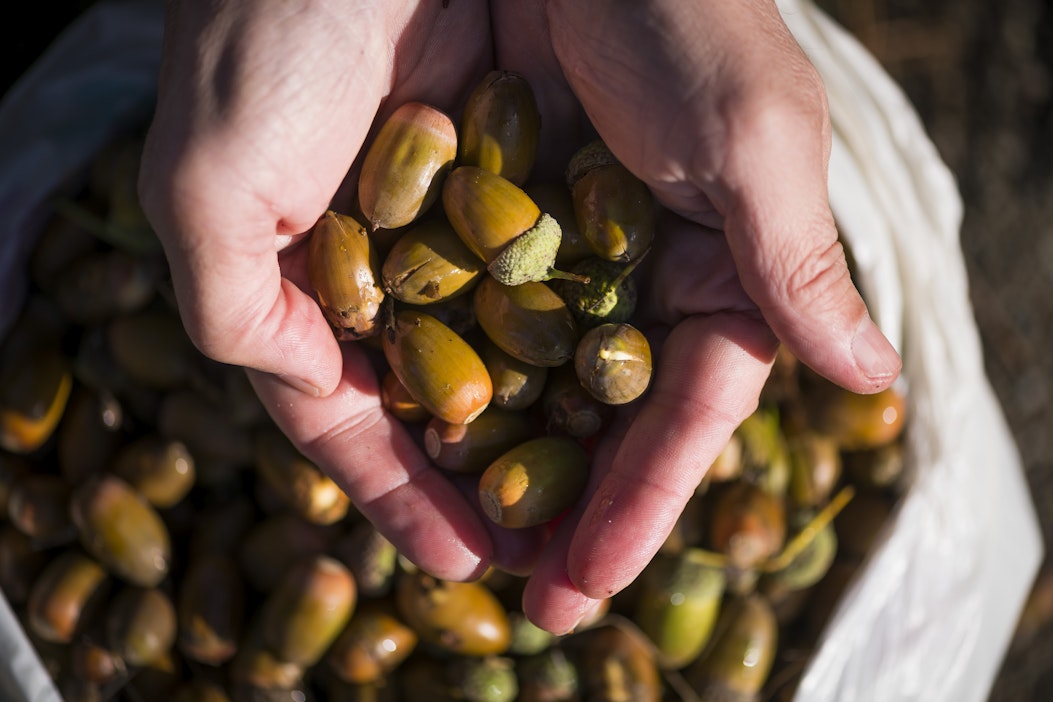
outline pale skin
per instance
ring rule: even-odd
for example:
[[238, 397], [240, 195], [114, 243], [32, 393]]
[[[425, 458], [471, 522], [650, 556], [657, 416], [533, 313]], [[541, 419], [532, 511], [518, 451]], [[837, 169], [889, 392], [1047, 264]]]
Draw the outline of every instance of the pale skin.
[[[257, 393], [283, 431], [346, 490], [358, 506], [406, 556], [437, 577], [470, 580], [492, 564], [530, 576], [522, 605], [533, 622], [556, 633], [571, 630], [596, 603], [625, 587], [651, 559], [732, 430], [754, 409], [780, 340], [807, 365], [850, 390], [873, 393], [890, 385], [900, 370], [900, 358], [873, 324], [851, 281], [829, 207], [826, 181], [831, 131], [821, 82], [770, 2], [533, 0], [488, 3], [480, 0], [353, 2], [290, 0], [219, 0], [209, 3], [170, 3], [158, 111], [147, 142], [140, 187], [144, 206], [165, 246], [184, 323], [199, 349], [215, 359], [248, 367]], [[422, 100], [455, 114], [470, 88], [494, 66], [525, 74], [537, 94], [543, 118], [541, 175], [559, 173], [571, 151], [594, 129], [626, 165], [649, 185], [667, 211], [649, 264], [657, 270], [644, 307], [658, 348], [655, 381], [647, 397], [622, 415], [600, 445], [587, 493], [547, 541], [540, 530], [508, 531], [491, 526], [473, 503], [471, 485], [455, 485], [427, 462], [401, 425], [381, 408], [377, 378], [356, 344], [337, 344], [305, 285], [303, 248], [295, 245], [326, 208], [347, 206], [370, 127], [406, 100]]]

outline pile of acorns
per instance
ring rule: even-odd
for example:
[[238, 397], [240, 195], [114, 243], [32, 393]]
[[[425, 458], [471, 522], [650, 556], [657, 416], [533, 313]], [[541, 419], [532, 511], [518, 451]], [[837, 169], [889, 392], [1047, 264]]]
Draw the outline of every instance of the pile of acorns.
[[[99, 154], [84, 192], [58, 201], [30, 261], [32, 294], [0, 349], [0, 588], [66, 700], [470, 700], [753, 700], [791, 694], [825, 621], [885, 522], [902, 485], [905, 400], [896, 390], [861, 397], [832, 386], [781, 353], [757, 412], [740, 426], [657, 556], [638, 579], [569, 635], [556, 637], [527, 622], [520, 603], [524, 579], [494, 570], [472, 584], [441, 581], [409, 564], [357, 511], [337, 485], [284, 438], [260, 406], [240, 369], [209, 361], [193, 348], [177, 316], [163, 258], [134, 196], [140, 142], [132, 137]], [[617, 406], [645, 393], [652, 374], [648, 342], [631, 324], [637, 294], [633, 274], [655, 236], [652, 195], [597, 142], [583, 147], [570, 167], [570, 186], [528, 183], [540, 119], [529, 86], [513, 73], [488, 75], [467, 103], [459, 136], [446, 115], [415, 102], [396, 109], [364, 159], [357, 218], [331, 212], [321, 218], [307, 242], [313, 291], [339, 339], [360, 342], [377, 361], [384, 407], [406, 423], [439, 470], [478, 476], [482, 508], [499, 524], [514, 528], [553, 519], [578, 499], [589, 471], [589, 448]]]
[[386, 408], [407, 421], [429, 418], [423, 448], [441, 469], [480, 473], [479, 497], [489, 518], [506, 527], [534, 526], [555, 518], [578, 498], [586, 482], [589, 460], [578, 440], [600, 434], [614, 406], [631, 402], [646, 392], [652, 377], [651, 349], [645, 335], [630, 323], [638, 296], [632, 274], [654, 239], [655, 208], [650, 191], [598, 141], [583, 146], [567, 167], [567, 187], [528, 187], [538, 147], [540, 120], [532, 89], [519, 74], [494, 71], [468, 97], [459, 130], [446, 113], [417, 101], [399, 106], [384, 123], [364, 157], [358, 183], [358, 203], [365, 226], [350, 215], [327, 212], [310, 233], [308, 263], [311, 286], [339, 340], [379, 339], [386, 365], [383, 397]]

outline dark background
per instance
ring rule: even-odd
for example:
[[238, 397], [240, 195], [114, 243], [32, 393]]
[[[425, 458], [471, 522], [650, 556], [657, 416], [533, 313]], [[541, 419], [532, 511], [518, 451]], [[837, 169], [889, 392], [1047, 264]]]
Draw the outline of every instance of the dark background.
[[[917, 109], [939, 151], [957, 177], [966, 208], [961, 238], [970, 278], [974, 311], [981, 331], [988, 373], [1017, 440], [1047, 543], [1053, 535], [1053, 225], [1053, 71], [1053, 11], [1041, 0], [819, 0], [819, 4], [853, 32], [900, 84]], [[1053, 602], [1036, 598], [993, 687], [991, 701], [1053, 700]], [[90, 0], [45, 3], [46, 13], [5, 24], [4, 59], [0, 66], [0, 93], [4, 93], [67, 24], [91, 4]]]

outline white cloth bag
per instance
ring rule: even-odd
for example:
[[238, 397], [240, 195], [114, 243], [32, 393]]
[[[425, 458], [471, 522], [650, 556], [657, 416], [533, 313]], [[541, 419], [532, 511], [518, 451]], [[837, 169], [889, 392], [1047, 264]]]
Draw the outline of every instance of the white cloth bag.
[[[877, 322], [903, 354], [910, 414], [907, 442], [915, 479], [875, 550], [837, 608], [795, 697], [800, 702], [981, 701], [987, 696], [1043, 553], [1038, 527], [1017, 451], [986, 377], [958, 238], [963, 207], [955, 183], [901, 91], [856, 41], [807, 0], [777, 0], [784, 18], [826, 83], [833, 127], [830, 187], [832, 208], [857, 261], [857, 277]], [[152, 107], [159, 58], [163, 2], [101, 1], [66, 31], [0, 103], [0, 313], [0, 338], [6, 332], [26, 290], [25, 263], [44, 218], [46, 199], [82, 169], [111, 136], [141, 121]], [[0, 596], [0, 698], [16, 702], [60, 699], [6, 602]]]

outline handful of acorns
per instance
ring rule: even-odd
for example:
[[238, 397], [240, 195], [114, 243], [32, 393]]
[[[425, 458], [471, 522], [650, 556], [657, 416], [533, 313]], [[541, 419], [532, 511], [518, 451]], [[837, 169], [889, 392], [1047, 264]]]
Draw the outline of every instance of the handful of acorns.
[[[755, 414], [743, 422], [698, 489], [662, 549], [636, 581], [598, 608], [572, 635], [554, 636], [531, 625], [521, 610], [522, 579], [493, 569], [475, 583], [439, 581], [405, 561], [334, 483], [282, 435], [254, 396], [241, 369], [211, 362], [194, 349], [177, 316], [162, 254], [134, 196], [140, 142], [133, 137], [97, 155], [84, 194], [61, 198], [30, 259], [31, 296], [0, 348], [0, 588], [66, 700], [466, 700], [470, 702], [610, 700], [787, 700], [834, 605], [869, 551], [900, 491], [905, 402], [897, 390], [855, 396], [811, 374], [782, 351]], [[529, 87], [516, 75], [494, 72], [469, 99], [458, 140], [447, 116], [419, 103], [396, 109], [363, 164], [360, 220], [327, 212], [308, 241], [312, 284], [338, 338], [361, 340], [382, 365], [382, 402], [391, 413], [416, 428], [423, 451], [443, 470], [478, 476], [482, 507], [498, 523], [513, 528], [548, 521], [580, 497], [589, 467], [588, 446], [618, 405], [641, 396], [651, 378], [649, 345], [631, 325], [636, 296], [633, 274], [654, 236], [651, 194], [595, 142], [575, 156], [570, 186], [526, 182], [535, 154], [538, 116]]]
[[494, 70], [470, 94], [459, 129], [443, 111], [417, 101], [401, 105], [388, 117], [365, 155], [357, 188], [363, 224], [352, 216], [327, 211], [309, 235], [308, 269], [311, 286], [338, 340], [379, 339], [386, 365], [383, 400], [388, 410], [409, 422], [429, 418], [423, 446], [434, 463], [447, 470], [481, 473], [478, 492], [485, 512], [495, 523], [508, 527], [534, 526], [555, 518], [577, 499], [587, 480], [588, 458], [579, 441], [599, 434], [614, 406], [631, 402], [646, 392], [652, 377], [651, 349], [645, 335], [630, 323], [636, 304], [635, 270], [654, 238], [655, 209], [649, 189], [618, 162], [600, 140], [582, 147], [567, 167], [567, 188], [527, 186], [538, 148], [540, 118], [532, 89], [519, 74]]

